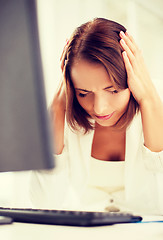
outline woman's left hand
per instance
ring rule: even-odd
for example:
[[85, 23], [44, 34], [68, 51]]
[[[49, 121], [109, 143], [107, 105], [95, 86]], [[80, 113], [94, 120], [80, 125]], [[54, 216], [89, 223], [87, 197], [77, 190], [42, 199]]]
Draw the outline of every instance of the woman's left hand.
[[153, 90], [155, 89], [148, 72], [146, 67], [144, 61], [142, 54], [140, 50], [136, 44], [132, 36], [130, 36], [127, 32], [125, 33], [121, 31], [120, 33], [120, 37], [121, 37], [120, 43], [123, 49], [124, 50], [122, 54], [126, 69], [127, 73], [128, 81], [127, 79], [129, 88], [139, 105], [146, 100], [149, 100], [155, 91]]
[[121, 38], [120, 43], [124, 51], [122, 54], [127, 73], [128, 83], [129, 88], [140, 107], [142, 122], [144, 138], [144, 145], [149, 149], [154, 152], [159, 152], [163, 150], [163, 134], [162, 136], [163, 128], [163, 104], [151, 80], [148, 72], [145, 65], [143, 57], [141, 52], [137, 46], [132, 36], [127, 33], [120, 32], [120, 36]]

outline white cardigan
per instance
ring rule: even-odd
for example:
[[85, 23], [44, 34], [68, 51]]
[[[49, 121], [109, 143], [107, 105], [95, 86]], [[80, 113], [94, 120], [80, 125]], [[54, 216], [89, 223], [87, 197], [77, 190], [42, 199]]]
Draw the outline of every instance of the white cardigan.
[[[124, 190], [115, 193], [111, 196], [104, 187], [102, 190], [98, 188], [89, 186], [90, 167], [91, 153], [91, 149], [94, 131], [84, 135], [80, 133], [74, 133], [65, 125], [65, 146], [61, 155], [55, 156], [56, 168], [51, 171], [38, 171], [32, 172], [30, 188], [30, 195], [34, 207], [41, 208], [77, 209], [82, 210], [98, 210], [103, 211], [108, 206], [110, 198], [114, 199], [116, 205], [122, 209], [132, 210], [138, 212], [147, 212], [150, 214], [163, 214], [163, 151], [159, 153], [152, 152], [144, 146], [141, 118], [139, 113], [133, 120], [126, 132], [126, 149], [124, 167]], [[102, 167], [103, 161], [99, 161]]]

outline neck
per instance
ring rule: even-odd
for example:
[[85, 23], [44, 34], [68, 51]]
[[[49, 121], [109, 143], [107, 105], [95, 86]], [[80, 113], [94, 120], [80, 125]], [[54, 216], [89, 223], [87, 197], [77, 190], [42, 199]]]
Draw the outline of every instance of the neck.
[[99, 124], [96, 122], [95, 125], [95, 130], [99, 130], [108, 132], [121, 133], [122, 133], [126, 132], [126, 128], [121, 129], [113, 126], [103, 126]]

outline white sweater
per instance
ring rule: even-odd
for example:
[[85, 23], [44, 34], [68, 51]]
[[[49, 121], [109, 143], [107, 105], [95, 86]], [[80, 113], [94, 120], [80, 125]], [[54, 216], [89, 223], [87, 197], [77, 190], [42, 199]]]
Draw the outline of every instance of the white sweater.
[[89, 210], [102, 211], [109, 205], [111, 201], [122, 210], [127, 209], [138, 212], [147, 212], [150, 214], [163, 214], [163, 151], [159, 153], [152, 152], [144, 146], [141, 118], [139, 113], [133, 120], [126, 132], [126, 145], [125, 162], [108, 162], [96, 160], [91, 157], [91, 149], [94, 131], [93, 131], [86, 135], [72, 132], [66, 125], [65, 128], [65, 144], [64, 149], [61, 155], [55, 156], [56, 168], [50, 171], [38, 171], [32, 172], [30, 188], [30, 195], [34, 207], [40, 208]]

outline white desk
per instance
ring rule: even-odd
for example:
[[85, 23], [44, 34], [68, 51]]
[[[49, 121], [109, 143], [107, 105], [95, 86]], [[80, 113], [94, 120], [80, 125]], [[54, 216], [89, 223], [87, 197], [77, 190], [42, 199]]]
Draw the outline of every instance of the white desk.
[[119, 224], [110, 226], [94, 227], [70, 227], [66, 226], [46, 225], [30, 224], [18, 223], [14, 223], [9, 225], [0, 225], [0, 240], [24, 240], [28, 239], [28, 240], [32, 239], [37, 240], [61, 240], [65, 239], [78, 240], [85, 240], [90, 239], [94, 240], [98, 239], [99, 240], [123, 240], [121, 239], [128, 240], [163, 240], [163, 223], [147, 223], [125, 224]]

